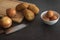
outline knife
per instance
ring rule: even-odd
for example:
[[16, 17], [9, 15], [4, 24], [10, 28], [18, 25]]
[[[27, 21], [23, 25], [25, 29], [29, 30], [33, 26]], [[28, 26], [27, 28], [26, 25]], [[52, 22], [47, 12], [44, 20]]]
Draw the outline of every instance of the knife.
[[18, 25], [14, 27], [12, 27], [10, 28], [5, 31], [5, 34], [10, 34], [22, 29], [23, 28], [27, 26], [27, 24], [22, 24]]

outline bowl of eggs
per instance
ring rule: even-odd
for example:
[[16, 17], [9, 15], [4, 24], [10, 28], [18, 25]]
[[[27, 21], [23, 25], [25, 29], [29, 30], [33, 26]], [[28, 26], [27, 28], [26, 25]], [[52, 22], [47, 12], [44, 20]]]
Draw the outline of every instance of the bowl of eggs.
[[41, 13], [41, 18], [43, 21], [45, 23], [49, 25], [52, 25], [58, 22], [59, 18], [59, 13], [55, 11], [51, 10], [47, 10], [49, 11], [45, 11]]

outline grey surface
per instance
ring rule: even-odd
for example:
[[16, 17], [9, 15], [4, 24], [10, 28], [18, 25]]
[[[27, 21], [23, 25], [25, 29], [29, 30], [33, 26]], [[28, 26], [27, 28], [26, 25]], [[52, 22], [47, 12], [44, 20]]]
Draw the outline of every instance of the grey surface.
[[44, 24], [40, 18], [40, 15], [43, 11], [51, 9], [56, 11], [60, 13], [60, 0], [20, 0], [23, 1], [33, 3], [37, 5], [40, 9], [39, 15], [37, 15], [35, 20], [29, 23], [27, 27], [21, 30], [19, 30], [19, 31], [8, 35], [2, 34], [0, 36], [0, 40], [60, 40], [60, 20], [54, 25], [51, 26]]

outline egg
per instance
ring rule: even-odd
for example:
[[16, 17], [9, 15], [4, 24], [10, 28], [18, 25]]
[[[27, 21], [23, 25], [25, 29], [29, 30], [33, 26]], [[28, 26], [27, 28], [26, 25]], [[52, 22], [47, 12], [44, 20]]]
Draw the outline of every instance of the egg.
[[7, 15], [10, 17], [14, 17], [16, 14], [16, 10], [11, 8], [8, 8], [6, 11]]
[[50, 17], [49, 18], [53, 16], [54, 14], [55, 13], [51, 10], [49, 10], [46, 15], [48, 16], [46, 17]]
[[50, 18], [52, 20], [56, 20], [58, 17], [55, 15]]
[[45, 15], [43, 15], [43, 19], [49, 21], [50, 19]]

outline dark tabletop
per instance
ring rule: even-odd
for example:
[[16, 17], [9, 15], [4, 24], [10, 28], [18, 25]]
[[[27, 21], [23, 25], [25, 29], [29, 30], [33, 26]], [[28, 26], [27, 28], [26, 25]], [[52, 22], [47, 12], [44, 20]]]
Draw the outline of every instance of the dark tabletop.
[[38, 15], [36, 17], [34, 21], [29, 23], [29, 25], [25, 28], [14, 33], [8, 35], [2, 34], [0, 36], [0, 40], [60, 40], [60, 20], [54, 25], [51, 26], [44, 24], [40, 18], [40, 15], [43, 11], [51, 9], [56, 11], [60, 13], [60, 0], [20, 0], [23, 1], [33, 3], [37, 5], [40, 9], [40, 11]]

